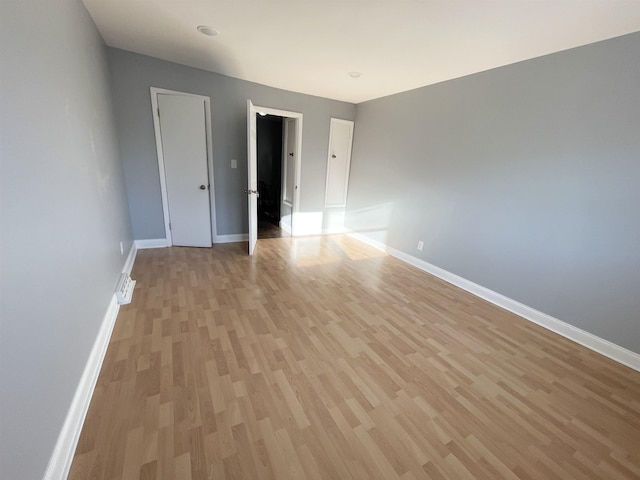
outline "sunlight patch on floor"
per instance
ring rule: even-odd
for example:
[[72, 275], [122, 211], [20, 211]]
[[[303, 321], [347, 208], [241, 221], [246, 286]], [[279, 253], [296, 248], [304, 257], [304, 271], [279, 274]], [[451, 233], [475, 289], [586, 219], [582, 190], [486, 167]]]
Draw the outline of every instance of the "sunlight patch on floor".
[[303, 267], [314, 266], [338, 262], [348, 259], [354, 261], [364, 260], [383, 257], [387, 256], [387, 254], [372, 247], [366, 246], [356, 240], [350, 238], [343, 234], [302, 237], [296, 237], [291, 239], [290, 259], [298, 266]]

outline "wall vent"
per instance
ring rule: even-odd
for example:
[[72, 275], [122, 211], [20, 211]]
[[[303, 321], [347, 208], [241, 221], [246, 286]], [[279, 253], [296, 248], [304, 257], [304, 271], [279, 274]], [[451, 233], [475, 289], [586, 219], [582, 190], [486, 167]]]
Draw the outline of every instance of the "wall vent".
[[130, 275], [126, 273], [123, 273], [120, 278], [116, 290], [116, 297], [119, 304], [128, 304], [131, 302], [136, 281], [131, 279]]

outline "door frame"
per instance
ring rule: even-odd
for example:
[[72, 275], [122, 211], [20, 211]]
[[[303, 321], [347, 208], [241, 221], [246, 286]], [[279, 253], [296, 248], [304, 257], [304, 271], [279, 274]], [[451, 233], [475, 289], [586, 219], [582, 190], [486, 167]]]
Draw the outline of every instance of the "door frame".
[[150, 87], [151, 103], [159, 173], [165, 232], [166, 246], [172, 246], [172, 241], [170, 225], [170, 220], [164, 163], [164, 157], [159, 116], [158, 98], [158, 94], [189, 96], [204, 100], [205, 106], [205, 121], [206, 141], [207, 163], [209, 187], [208, 192], [210, 207], [210, 218], [212, 242], [215, 243], [217, 238], [216, 229], [216, 219], [212, 144], [211, 116], [210, 97], [206, 96], [171, 90], [154, 87]]
[[[257, 105], [254, 104], [255, 111], [286, 118], [291, 118], [296, 120], [296, 141], [295, 170], [294, 187], [293, 202], [291, 218], [291, 235], [296, 236], [296, 218], [299, 211], [300, 199], [301, 162], [302, 156], [302, 142], [303, 120], [303, 114], [299, 112], [295, 112]], [[287, 148], [283, 148], [283, 156], [286, 149]]]

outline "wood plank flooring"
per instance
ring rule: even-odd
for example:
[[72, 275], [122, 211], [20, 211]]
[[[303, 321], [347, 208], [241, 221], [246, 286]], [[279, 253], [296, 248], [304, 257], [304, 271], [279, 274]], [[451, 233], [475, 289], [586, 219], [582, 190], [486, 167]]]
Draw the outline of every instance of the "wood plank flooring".
[[253, 259], [246, 255], [246, 244], [217, 245], [210, 249], [174, 248], [139, 251], [132, 277], [137, 280], [133, 303], [121, 309], [80, 439], [69, 479], [164, 479], [640, 479], [640, 374], [485, 302], [438, 279], [344, 236], [260, 240]]

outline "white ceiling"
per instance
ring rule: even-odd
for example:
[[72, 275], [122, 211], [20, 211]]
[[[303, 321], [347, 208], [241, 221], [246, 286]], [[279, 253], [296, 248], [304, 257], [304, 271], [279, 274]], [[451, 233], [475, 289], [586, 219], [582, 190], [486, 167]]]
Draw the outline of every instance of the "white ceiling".
[[[83, 0], [106, 43], [111, 46], [283, 89], [356, 103], [629, 33], [640, 30], [640, 0], [360, 0]], [[206, 37], [196, 30], [197, 25], [209, 25], [221, 33], [216, 37]], [[357, 80], [347, 76], [350, 71], [363, 72]]]

